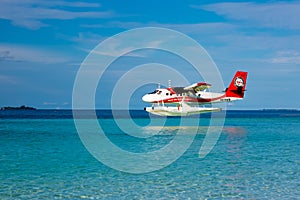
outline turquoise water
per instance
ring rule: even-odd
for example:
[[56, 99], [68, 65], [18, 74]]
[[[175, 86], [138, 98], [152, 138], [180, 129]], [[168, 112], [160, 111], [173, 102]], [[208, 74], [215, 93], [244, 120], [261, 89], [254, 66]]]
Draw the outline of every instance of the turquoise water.
[[[41, 114], [36, 116], [20, 114], [24, 116], [4, 114], [0, 115], [0, 161], [0, 199], [190, 199], [300, 199], [300, 120], [299, 113], [262, 114], [258, 112], [253, 114], [246, 111], [233, 114], [226, 118], [226, 122], [220, 138], [210, 154], [201, 160], [198, 155], [199, 149], [205, 136], [205, 126], [199, 130], [190, 148], [176, 161], [170, 165], [160, 170], [143, 174], [133, 174], [122, 172], [109, 168], [98, 161], [86, 150], [77, 133], [73, 120], [68, 115], [58, 116]], [[106, 126], [109, 138], [124, 149], [138, 152], [144, 149], [159, 148], [172, 140], [175, 134], [172, 129], [144, 140], [135, 139], [125, 134], [115, 126], [112, 119], [108, 117], [100, 118], [101, 124]], [[136, 120], [138, 124], [148, 124], [149, 118], [138, 115]], [[148, 135], [154, 129], [146, 129]], [[171, 119], [169, 123], [171, 123], [177, 119]]]

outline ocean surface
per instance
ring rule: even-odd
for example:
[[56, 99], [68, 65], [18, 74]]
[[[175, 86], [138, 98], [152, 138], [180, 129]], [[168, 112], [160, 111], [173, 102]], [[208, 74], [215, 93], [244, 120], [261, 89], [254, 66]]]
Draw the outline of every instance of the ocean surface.
[[[10, 110], [0, 112], [0, 199], [300, 199], [300, 111], [294, 110], [227, 111], [225, 122], [222, 132], [211, 152], [205, 158], [200, 158], [198, 153], [207, 131], [210, 119], [210, 114], [201, 115], [199, 127], [191, 145], [180, 158], [159, 170], [137, 174], [116, 170], [105, 165], [92, 156], [83, 144], [77, 131], [73, 120], [72, 111], [68, 110]], [[180, 118], [174, 117], [162, 119], [158, 117], [154, 117], [143, 111], [119, 111], [114, 116], [110, 110], [97, 110], [98, 120], [109, 139], [125, 151], [140, 152], [154, 151], [170, 143], [174, 138], [179, 125]], [[115, 119], [119, 119], [130, 128], [131, 120], [141, 127], [140, 133], [146, 133], [147, 138], [136, 138], [123, 132], [116, 123]], [[150, 120], [158, 122], [165, 119], [163, 125], [151, 125]], [[182, 139], [189, 136], [191, 130], [187, 127], [186, 134], [181, 135]], [[91, 117], [87, 111], [82, 120], [89, 120]], [[200, 116], [187, 118], [192, 122]], [[166, 129], [158, 129], [164, 125]]]

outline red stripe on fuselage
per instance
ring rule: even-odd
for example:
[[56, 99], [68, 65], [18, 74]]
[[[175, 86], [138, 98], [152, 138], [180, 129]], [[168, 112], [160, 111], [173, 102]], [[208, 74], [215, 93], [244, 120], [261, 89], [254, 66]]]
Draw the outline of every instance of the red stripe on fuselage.
[[175, 97], [164, 99], [160, 101], [155, 101], [152, 103], [162, 103], [160, 102], [167, 103], [179, 103], [181, 102], [183, 98], [185, 98], [184, 100], [185, 102], [204, 103], [209, 103], [220, 99], [226, 97], [225, 93], [224, 95], [218, 96], [220, 97], [206, 99], [202, 98], [197, 98], [185, 96], [186, 97], [179, 96], [181, 97]]

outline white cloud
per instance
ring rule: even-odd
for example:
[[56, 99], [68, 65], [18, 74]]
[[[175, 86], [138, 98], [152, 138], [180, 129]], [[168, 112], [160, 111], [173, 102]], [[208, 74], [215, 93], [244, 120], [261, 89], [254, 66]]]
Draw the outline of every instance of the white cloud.
[[276, 57], [275, 57], [271, 59], [270, 60], [271, 63], [280, 64], [300, 64], [300, 52], [294, 51], [278, 51]]
[[43, 105], [49, 106], [50, 104], [50, 106], [57, 105], [59, 103], [53, 102], [43, 102]]
[[40, 49], [40, 48], [24, 46], [7, 44], [0, 44], [0, 62], [2, 61], [6, 61], [27, 62], [34, 62], [47, 64], [52, 63], [61, 63], [68, 62], [69, 58], [63, 56], [57, 52], [53, 52], [48, 50]]
[[12, 53], [8, 50], [6, 50], [2, 49], [2, 51], [0, 48], [0, 61], [14, 60], [13, 59], [15, 58], [10, 54]]
[[6, 75], [0, 75], [0, 83], [2, 84], [6, 83], [4, 84], [10, 84], [14, 85], [19, 83], [19, 81], [14, 77]]
[[[102, 44], [98, 42], [97, 44], [100, 44], [101, 46], [93, 50], [84, 50], [89, 52], [90, 53], [107, 56], [118, 57], [122, 55], [124, 55], [132, 57], [146, 57], [144, 52], [139, 52], [135, 50], [139, 50], [139, 46], [146, 48], [156, 48], [160, 46], [160, 44], [164, 42], [163, 40], [157, 40], [148, 41], [147, 37], [145, 37], [145, 41], [142, 40], [142, 39], [135, 41], [130, 40], [130, 38], [134, 38], [134, 35], [131, 35], [131, 37], [125, 36], [121, 36], [116, 38], [114, 37], [106, 38], [107, 40], [103, 43]], [[132, 33], [135, 34], [137, 33]], [[145, 35], [147, 34], [146, 32]]]
[[185, 24], [168, 24], [160, 25], [171, 29], [174, 29], [178, 31], [183, 32], [187, 34], [195, 34], [199, 35], [202, 34], [206, 35], [213, 34], [221, 34], [219, 33], [235, 30], [236, 27], [233, 25], [219, 22], [215, 22], [213, 23], [205, 23]]
[[300, 13], [300, 1], [294, 2], [286, 2], [262, 3], [255, 3], [251, 2], [243, 3], [219, 3], [202, 6], [191, 6], [198, 9], [202, 9], [214, 12], [219, 15], [224, 16], [230, 19], [243, 21], [248, 22], [246, 26], [250, 26], [249, 22], [253, 23], [252, 26], [257, 26], [273, 28], [278, 28], [293, 29], [300, 30], [300, 19], [299, 21]]
[[[214, 44], [218, 44], [219, 40], [219, 36], [230, 35], [237, 32], [238, 26], [227, 23], [220, 22], [208, 23], [195, 23], [175, 24], [171, 24], [151, 22], [147, 23], [135, 22], [110, 21], [103, 24], [83, 24], [80, 26], [87, 28], [100, 28], [104, 27], [109, 28], [121, 28], [125, 30], [137, 28], [150, 27], [159, 27], [172, 29], [186, 34], [201, 43], [203, 41], [207, 44], [209, 43]], [[101, 41], [107, 38], [107, 37], [102, 36], [89, 33], [81, 33], [76, 37], [72, 37], [72, 41], [79, 42], [82, 44], [87, 44], [89, 41], [94, 42], [90, 44], [96, 45]], [[158, 45], [151, 44], [151, 46], [157, 46], [163, 41], [157, 41]]]
[[[75, 2], [59, 1], [55, 0], [47, 1], [33, 0], [34, 3], [37, 4], [48, 6], [56, 6], [73, 7], [85, 7], [90, 8], [95, 7], [99, 7], [102, 5], [98, 3], [81, 2]], [[19, 0], [13, 0], [16, 1], [19, 3]], [[24, 2], [23, 0], [22, 2]]]
[[113, 15], [110, 11], [73, 11], [69, 8], [76, 7], [80, 7], [97, 8], [102, 5], [96, 3], [74, 2], [54, 1], [48, 0], [44, 1], [32, 0], [25, 1], [21, 0], [3, 0], [0, 4], [0, 19], [6, 19], [12, 21], [16, 25], [21, 26], [32, 29], [37, 29], [43, 26], [47, 26], [43, 20], [50, 19], [64, 20], [68, 20], [78, 18], [104, 18], [109, 17]]
[[101, 36], [101, 35], [90, 32], [80, 32], [73, 36], [59, 34], [58, 37], [74, 42], [78, 43], [83, 46], [97, 45], [97, 44], [102, 41], [107, 37]]
[[85, 24], [81, 25], [82, 27], [89, 28], [117, 28], [115, 27], [126, 29], [140, 28], [147, 27], [159, 27], [172, 29], [188, 34], [202, 34], [200, 33], [206, 34], [219, 33], [219, 34], [225, 31], [231, 31], [237, 28], [235, 27], [237, 26], [227, 23], [218, 22], [210, 23], [189, 23], [179, 24], [161, 23], [151, 22], [147, 23], [133, 22], [126, 21], [128, 22], [118, 21], [109, 21], [108, 23], [104, 24]]

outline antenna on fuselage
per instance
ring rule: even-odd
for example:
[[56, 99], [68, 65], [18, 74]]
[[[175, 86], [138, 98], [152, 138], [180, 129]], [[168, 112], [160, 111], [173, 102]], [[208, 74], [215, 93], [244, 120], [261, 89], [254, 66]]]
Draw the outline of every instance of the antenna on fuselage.
[[160, 83], [158, 83], [158, 89], [160, 89]]
[[171, 87], [171, 80], [168, 80], [168, 86]]

